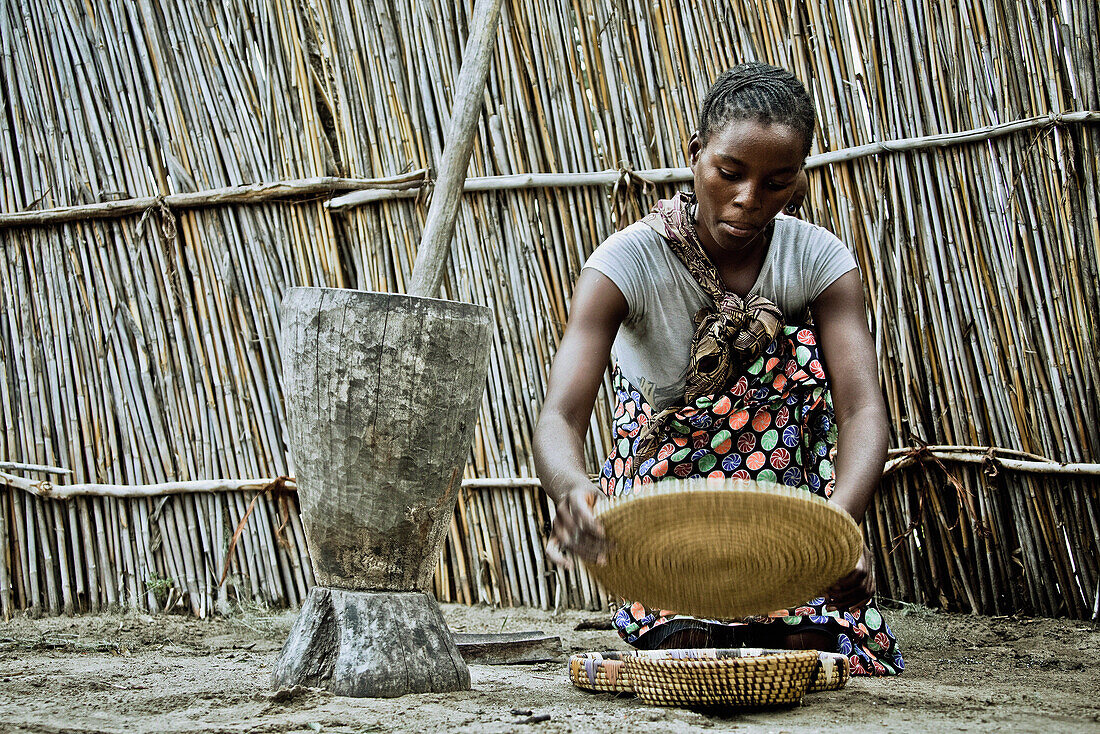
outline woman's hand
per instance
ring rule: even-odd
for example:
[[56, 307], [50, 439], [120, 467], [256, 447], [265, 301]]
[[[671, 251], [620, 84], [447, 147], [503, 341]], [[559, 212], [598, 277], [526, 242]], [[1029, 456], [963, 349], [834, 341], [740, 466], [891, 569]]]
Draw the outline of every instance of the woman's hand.
[[864, 551], [854, 570], [827, 590], [825, 597], [827, 609], [850, 610], [856, 610], [861, 608], [869, 602], [875, 592], [875, 587], [870, 549], [865, 546]]
[[606, 562], [606, 542], [603, 528], [593, 512], [598, 495], [597, 489], [589, 481], [572, 488], [562, 495], [556, 505], [556, 514], [550, 539], [547, 544], [547, 554], [554, 563], [572, 569], [572, 560], [565, 555], [571, 552], [576, 554], [586, 561], [593, 561], [599, 564]]

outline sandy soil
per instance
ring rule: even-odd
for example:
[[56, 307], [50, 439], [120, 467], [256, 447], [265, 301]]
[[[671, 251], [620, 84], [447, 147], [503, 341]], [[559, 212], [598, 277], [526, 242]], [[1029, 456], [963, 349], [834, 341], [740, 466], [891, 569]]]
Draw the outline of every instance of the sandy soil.
[[[464, 693], [415, 695], [393, 700], [343, 699], [318, 690], [272, 693], [269, 689], [272, 666], [294, 616], [246, 609], [224, 619], [202, 621], [176, 616], [107, 616], [43, 619], [20, 618], [0, 625], [0, 732], [209, 732], [539, 731], [543, 732], [682, 731], [698, 728], [736, 732], [871, 731], [923, 731], [1100, 732], [1100, 632], [1095, 625], [1064, 620], [969, 617], [906, 607], [888, 615], [903, 644], [910, 668], [895, 679], [855, 679], [842, 691], [809, 695], [800, 707], [766, 711], [718, 713], [646, 706], [637, 700], [575, 690], [568, 682], [564, 662], [522, 666], [471, 666], [474, 690]], [[487, 632], [537, 630], [561, 635], [566, 652], [623, 647], [610, 631], [574, 631], [575, 625], [593, 614], [447, 606], [444, 612], [455, 631]], [[523, 725], [527, 711], [551, 716], [549, 721]]]

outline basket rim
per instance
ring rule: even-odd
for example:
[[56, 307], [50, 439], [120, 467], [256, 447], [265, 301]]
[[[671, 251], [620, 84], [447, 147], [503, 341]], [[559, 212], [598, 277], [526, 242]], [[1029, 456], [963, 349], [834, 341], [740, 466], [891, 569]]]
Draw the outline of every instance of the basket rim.
[[624, 662], [633, 662], [661, 667], [688, 668], [723, 667], [737, 665], [747, 666], [772, 661], [786, 661], [790, 660], [799, 661], [819, 660], [818, 651], [812, 650], [787, 650], [779, 652], [751, 655], [720, 657], [708, 657], [688, 658], [635, 656], [624, 660]]
[[[729, 658], [739, 657], [743, 658], [799, 652], [812, 652], [821, 657], [837, 659], [847, 659], [847, 655], [837, 652], [811, 649], [807, 650], [776, 648], [739, 647], [741, 648], [677, 648], [646, 650], [641, 649], [574, 652], [570, 658], [588, 658], [592, 656], [607, 660], [624, 660], [628, 657], [637, 657], [655, 659], [709, 659], [715, 656]], [[675, 658], [674, 654], [679, 652], [686, 653], [683, 658]], [[696, 658], [690, 658], [691, 653], [700, 655]]]

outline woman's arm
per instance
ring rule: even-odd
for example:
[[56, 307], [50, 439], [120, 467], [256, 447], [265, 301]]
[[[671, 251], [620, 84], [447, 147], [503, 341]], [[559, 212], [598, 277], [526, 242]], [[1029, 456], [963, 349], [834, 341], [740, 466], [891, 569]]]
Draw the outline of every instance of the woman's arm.
[[600, 561], [603, 551], [603, 530], [591, 512], [598, 492], [586, 472], [583, 445], [596, 396], [609, 360], [611, 346], [628, 309], [624, 296], [609, 278], [595, 270], [585, 269], [581, 273], [574, 290], [568, 324], [552, 365], [546, 397], [535, 430], [533, 449], [536, 469], [544, 490], [556, 505], [557, 513], [547, 554], [558, 564], [570, 565], [564, 554], [573, 550], [585, 559]]
[[[857, 270], [852, 270], [831, 284], [811, 305], [821, 348], [828, 370], [838, 428], [838, 437], [834, 489], [830, 499], [860, 524], [881, 478], [886, 456], [888, 434], [886, 411], [879, 384], [877, 358], [866, 318], [862, 284]], [[829, 590], [827, 599], [838, 608], [859, 607], [875, 592], [868, 549], [854, 571]]]

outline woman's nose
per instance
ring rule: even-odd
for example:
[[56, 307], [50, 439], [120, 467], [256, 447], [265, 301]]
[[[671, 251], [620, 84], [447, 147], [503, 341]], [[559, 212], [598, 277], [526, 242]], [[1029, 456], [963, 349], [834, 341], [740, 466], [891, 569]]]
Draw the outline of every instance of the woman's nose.
[[750, 181], [741, 181], [735, 189], [733, 203], [739, 207], [746, 210], [754, 210], [760, 207], [759, 194], [759, 187], [754, 183]]

